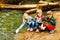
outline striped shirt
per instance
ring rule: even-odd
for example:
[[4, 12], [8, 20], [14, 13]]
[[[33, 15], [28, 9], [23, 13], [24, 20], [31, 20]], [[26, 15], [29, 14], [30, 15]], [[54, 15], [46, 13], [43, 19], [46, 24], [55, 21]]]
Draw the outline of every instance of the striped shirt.
[[35, 17], [35, 21], [40, 23], [41, 22], [46, 19], [45, 18], [44, 16], [39, 17], [37, 14]]

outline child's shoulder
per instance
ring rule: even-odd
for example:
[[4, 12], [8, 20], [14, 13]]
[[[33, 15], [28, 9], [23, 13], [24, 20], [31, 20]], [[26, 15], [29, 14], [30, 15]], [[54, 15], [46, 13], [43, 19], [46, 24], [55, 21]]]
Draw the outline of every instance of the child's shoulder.
[[55, 19], [53, 15], [52, 16], [50, 19], [54, 21]]

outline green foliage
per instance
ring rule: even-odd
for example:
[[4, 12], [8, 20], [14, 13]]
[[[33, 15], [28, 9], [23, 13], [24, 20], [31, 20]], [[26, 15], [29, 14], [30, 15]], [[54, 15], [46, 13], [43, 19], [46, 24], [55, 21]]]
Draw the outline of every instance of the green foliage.
[[[22, 1], [23, 1], [23, 4], [34, 4], [39, 2], [39, 0], [9, 0], [5, 0], [5, 3], [12, 4], [18, 4]], [[60, 1], [60, 0], [43, 0], [46, 1], [54, 1], [52, 2]]]
[[[1, 11], [0, 12], [0, 39], [3, 40], [14, 40], [15, 30], [20, 26], [22, 22], [22, 18], [23, 12], [19, 10], [3, 10]], [[23, 31], [23, 30], [22, 29], [22, 31]]]
[[5, 3], [10, 4], [17, 4], [23, 0], [5, 0]]
[[[0, 40], [14, 40], [16, 38], [14, 38], [16, 34], [15, 35], [15, 30], [21, 25], [22, 21], [23, 12], [19, 10], [3, 10], [1, 11], [0, 12]], [[20, 33], [24, 33], [26, 31], [26, 27], [24, 25], [24, 27], [21, 31], [20, 29]], [[30, 16], [34, 17], [36, 14], [30, 14]]]
[[39, 2], [39, 0], [27, 0], [22, 3], [24, 4], [35, 4]]
[[12, 4], [19, 4], [19, 2], [23, 1], [23, 4], [29, 4], [38, 3], [39, 0], [5, 0], [5, 3]]
[[54, 8], [50, 10], [58, 10], [59, 12], [60, 8]]

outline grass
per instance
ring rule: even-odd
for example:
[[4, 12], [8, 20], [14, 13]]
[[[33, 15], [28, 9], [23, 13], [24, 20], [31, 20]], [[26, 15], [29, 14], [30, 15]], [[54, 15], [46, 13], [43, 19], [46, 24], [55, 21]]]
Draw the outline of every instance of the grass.
[[19, 27], [22, 22], [22, 18], [23, 12], [19, 10], [4, 10], [0, 11], [0, 40], [14, 40], [15, 30]]
[[[1, 10], [0, 13], [0, 40], [14, 40], [14, 36], [17, 34], [15, 34], [15, 30], [21, 25], [22, 21], [23, 11], [17, 10]], [[22, 33], [26, 31], [26, 27], [24, 27], [21, 31], [20, 29], [20, 33]], [[30, 13], [30, 16], [34, 17], [36, 14], [32, 14], [32, 16]]]
[[[15, 31], [21, 24], [22, 23], [23, 11], [19, 10], [1, 10], [0, 13], [0, 40], [14, 40], [15, 34], [16, 36]], [[26, 27], [24, 25], [24, 27], [21, 31], [20, 29], [20, 33], [24, 33], [26, 31]], [[36, 15], [35, 13], [33, 14], [28, 14], [33, 17]]]

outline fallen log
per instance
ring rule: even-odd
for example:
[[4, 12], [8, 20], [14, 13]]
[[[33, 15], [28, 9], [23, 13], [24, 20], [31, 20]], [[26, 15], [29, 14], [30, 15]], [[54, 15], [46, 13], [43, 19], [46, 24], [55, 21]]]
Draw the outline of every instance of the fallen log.
[[37, 4], [33, 4], [29, 5], [30, 4], [24, 5], [16, 5], [4, 4], [5, 5], [0, 7], [3, 8], [11, 8], [15, 9], [13, 8], [21, 9], [25, 9], [32, 8], [36, 8]]
[[44, 4], [55, 5], [59, 5], [59, 2], [49, 2], [43, 1], [39, 1], [40, 4]]
[[[37, 5], [40, 5], [38, 6], [43, 8], [44, 10], [46, 8], [49, 7], [53, 6], [51, 7], [55, 6], [54, 7], [60, 6], [60, 4], [58, 2], [52, 3], [53, 2], [49, 2], [41, 1], [43, 2], [39, 2], [43, 4], [29, 4], [21, 5], [17, 5], [5, 4], [2, 6], [0, 7], [2, 8], [6, 8], [17, 9], [29, 9], [34, 8], [32, 9], [37, 8]], [[42, 7], [46, 7], [44, 8]]]
[[38, 9], [34, 8], [36, 9], [31, 9], [24, 12], [32, 13], [30, 12], [34, 12]]
[[[21, 9], [30, 9], [28, 8], [32, 9], [30, 8], [36, 8], [37, 6], [37, 4], [32, 4], [20, 5], [16, 5], [4, 4], [5, 5], [0, 7], [3, 8], [9, 8], [16, 9], [14, 8]], [[39, 4], [39, 6], [47, 6], [49, 4]]]
[[53, 6], [51, 5], [55, 6], [53, 5], [59, 5], [59, 3], [57, 2], [55, 3], [49, 3], [49, 5]]

